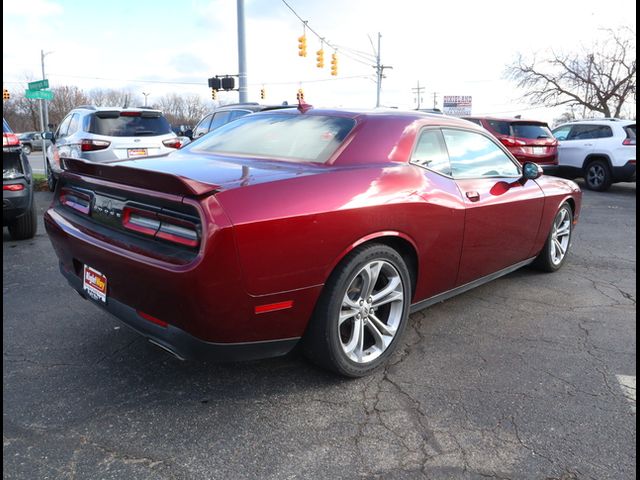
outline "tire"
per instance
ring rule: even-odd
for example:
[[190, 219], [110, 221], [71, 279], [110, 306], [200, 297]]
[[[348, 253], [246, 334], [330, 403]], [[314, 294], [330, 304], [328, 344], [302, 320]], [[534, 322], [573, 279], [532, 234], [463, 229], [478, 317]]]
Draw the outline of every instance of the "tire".
[[[304, 353], [312, 362], [345, 376], [355, 378], [365, 376], [383, 365], [395, 349], [403, 334], [408, 319], [411, 297], [411, 284], [409, 272], [403, 259], [396, 251], [386, 245], [373, 244], [356, 248], [335, 269], [324, 288], [302, 342]], [[367, 288], [370, 278], [375, 278], [372, 288]]]
[[612, 183], [612, 174], [608, 164], [605, 160], [598, 159], [590, 162], [586, 165], [584, 173], [585, 185], [587, 189], [595, 191], [605, 191], [609, 189]]
[[23, 144], [22, 150], [26, 155], [30, 155], [32, 151], [32, 147], [28, 144]]
[[13, 221], [8, 227], [10, 235], [13, 240], [23, 240], [33, 238], [37, 231], [37, 214], [34, 200], [32, 196], [31, 205], [28, 211], [20, 217]]
[[568, 255], [571, 243], [573, 228], [573, 213], [571, 207], [565, 202], [559, 209], [552, 223], [548, 237], [542, 250], [534, 262], [534, 266], [540, 270], [547, 272], [554, 272], [560, 269], [564, 263]]
[[57, 181], [51, 168], [50, 167], [48, 159], [46, 161], [46, 167], [45, 165], [46, 171], [47, 186], [49, 190], [50, 191], [52, 192], [56, 190], [55, 189]]

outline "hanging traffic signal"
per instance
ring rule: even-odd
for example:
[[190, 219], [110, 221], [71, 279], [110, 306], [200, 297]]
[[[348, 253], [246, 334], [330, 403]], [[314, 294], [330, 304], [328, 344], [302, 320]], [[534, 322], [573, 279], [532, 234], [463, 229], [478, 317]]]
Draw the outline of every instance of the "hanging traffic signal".
[[338, 61], [337, 54], [335, 53], [332, 54], [331, 65], [331, 75], [333, 76], [337, 76], [338, 65]]
[[266, 97], [266, 92], [264, 86], [262, 89], [261, 87], [260, 93], [260, 97], [261, 99], [265, 99]]
[[211, 96], [212, 100], [216, 100], [217, 98], [217, 90], [212, 88], [211, 91]]
[[322, 48], [316, 52], [317, 58], [317, 67], [319, 68], [323, 68], [324, 66], [324, 52]]
[[308, 56], [307, 55], [307, 51], [306, 36], [304, 33], [302, 36], [298, 37], [298, 42], [299, 56], [304, 57]]
[[304, 100], [304, 93], [302, 88], [299, 88], [297, 92], [297, 99], [299, 102]]
[[9, 100], [10, 98], [10, 93], [7, 89], [3, 89], [3, 100]]

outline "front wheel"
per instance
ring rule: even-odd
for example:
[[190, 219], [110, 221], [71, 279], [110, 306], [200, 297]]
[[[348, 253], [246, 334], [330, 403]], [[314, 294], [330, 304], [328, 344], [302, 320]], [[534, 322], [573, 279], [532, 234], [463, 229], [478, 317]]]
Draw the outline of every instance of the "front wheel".
[[533, 264], [541, 270], [548, 272], [555, 272], [562, 266], [567, 256], [571, 242], [573, 222], [573, 213], [571, 207], [565, 202], [557, 212], [552, 225], [544, 247]]
[[306, 355], [317, 364], [348, 377], [361, 377], [370, 373], [385, 363], [396, 347], [407, 323], [411, 298], [411, 284], [408, 269], [402, 257], [392, 248], [379, 244], [357, 248], [338, 266], [327, 283], [312, 318], [303, 343]]

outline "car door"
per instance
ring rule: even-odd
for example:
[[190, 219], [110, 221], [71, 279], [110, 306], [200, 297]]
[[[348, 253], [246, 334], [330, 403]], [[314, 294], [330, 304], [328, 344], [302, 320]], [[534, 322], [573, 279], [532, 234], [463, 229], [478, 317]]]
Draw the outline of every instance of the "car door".
[[562, 166], [574, 167], [582, 169], [585, 158], [594, 150], [593, 133], [597, 126], [593, 125], [572, 125], [568, 131], [565, 130], [570, 126], [559, 127], [553, 131], [554, 135], [559, 140], [558, 151], [558, 164]]
[[464, 235], [459, 269], [456, 284], [459, 286], [507, 268], [527, 259], [533, 247], [541, 221], [544, 203], [543, 191], [534, 180], [521, 183], [521, 169], [518, 163], [491, 137], [480, 132], [454, 128], [442, 128], [451, 166], [451, 175], [457, 186], [465, 206]]

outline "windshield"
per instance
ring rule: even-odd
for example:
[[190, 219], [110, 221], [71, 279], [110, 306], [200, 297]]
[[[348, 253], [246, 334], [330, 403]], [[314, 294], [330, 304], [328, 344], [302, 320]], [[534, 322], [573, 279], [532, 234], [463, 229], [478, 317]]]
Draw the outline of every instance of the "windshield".
[[355, 120], [349, 118], [311, 115], [285, 114], [259, 114], [245, 116], [211, 132], [185, 149], [199, 152], [228, 154], [253, 157], [281, 159], [300, 162], [324, 163], [328, 160], [355, 125]]

